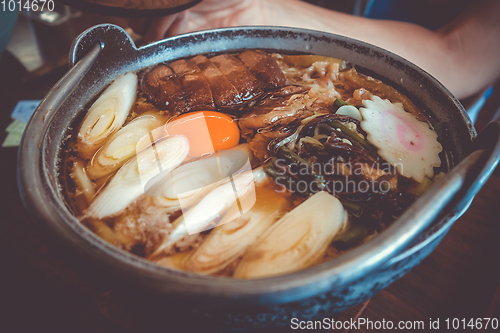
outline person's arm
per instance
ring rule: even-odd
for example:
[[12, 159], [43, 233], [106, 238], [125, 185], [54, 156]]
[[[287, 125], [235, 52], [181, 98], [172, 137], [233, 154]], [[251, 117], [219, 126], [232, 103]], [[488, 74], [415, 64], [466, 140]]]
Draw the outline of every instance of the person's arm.
[[331, 32], [367, 42], [389, 50], [415, 63], [434, 76], [459, 98], [464, 98], [479, 92], [500, 77], [500, 0], [483, 0], [465, 10], [463, 14], [450, 24], [435, 32], [411, 23], [385, 20], [377, 20], [354, 16], [329, 10], [296, 0], [229, 0], [225, 1], [205, 0], [199, 5], [194, 7], [188, 12], [176, 17], [161, 18], [153, 23], [154, 38], [186, 32], [221, 27], [245, 25], [269, 25], [298, 27]]

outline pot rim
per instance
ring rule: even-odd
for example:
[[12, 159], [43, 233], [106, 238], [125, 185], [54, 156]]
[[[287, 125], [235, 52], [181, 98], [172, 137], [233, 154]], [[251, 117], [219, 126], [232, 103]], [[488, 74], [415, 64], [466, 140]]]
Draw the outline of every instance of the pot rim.
[[[401, 217], [376, 238], [333, 260], [300, 271], [278, 276], [249, 280], [208, 276], [164, 267], [124, 251], [106, 242], [86, 228], [74, 217], [61, 199], [55, 179], [46, 173], [47, 162], [45, 150], [47, 132], [39, 133], [41, 128], [48, 130], [55, 117], [47, 117], [49, 110], [53, 116], [58, 110], [44, 109], [60, 88], [56, 85], [46, 97], [29, 122], [20, 145], [18, 168], [19, 187], [25, 207], [40, 218], [68, 245], [73, 247], [107, 268], [115, 277], [130, 274], [126, 279], [148, 285], [144, 288], [168, 294], [176, 294], [186, 296], [209, 296], [263, 303], [279, 303], [295, 301], [320, 294], [333, 288], [345, 286], [385, 263], [403, 250], [412, 240], [426, 229], [427, 225], [414, 226], [415, 222], [410, 216], [416, 212], [408, 209], [404, 221]], [[391, 61], [393, 66], [401, 66], [414, 72], [442, 95], [442, 99], [460, 116], [466, 127], [471, 141], [475, 136], [474, 128], [460, 102], [441, 84], [429, 74], [401, 57], [377, 47], [345, 37], [323, 32], [294, 28], [272, 27], [249, 27], [227, 28], [196, 32], [169, 38], [137, 49], [123, 29], [110, 25], [101, 25], [89, 29], [76, 39], [70, 58], [72, 65], [84, 54], [91, 54], [83, 61], [89, 61], [88, 68], [73, 67], [86, 73], [95, 61], [100, 59], [100, 52], [111, 44], [101, 40], [108, 34], [113, 38], [121, 36], [117, 43], [129, 44], [137, 52], [151, 52], [172, 48], [185, 42], [190, 43], [204, 37], [222, 35], [240, 38], [246, 34], [288, 36], [299, 38], [312, 38], [312, 42], [330, 42], [345, 43], [383, 56]], [[100, 47], [89, 50], [94, 44], [84, 40], [96, 32], [102, 32], [100, 41]], [[438, 213], [428, 217], [431, 222]]]

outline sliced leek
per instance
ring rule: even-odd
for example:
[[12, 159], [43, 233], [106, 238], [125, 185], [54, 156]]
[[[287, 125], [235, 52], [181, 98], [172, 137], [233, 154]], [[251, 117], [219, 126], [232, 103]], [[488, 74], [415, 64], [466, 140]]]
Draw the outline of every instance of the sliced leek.
[[162, 180], [157, 182], [149, 189], [147, 189], [147, 193], [152, 199], [151, 203], [155, 206], [167, 209], [166, 212], [170, 212], [182, 209], [186, 209], [196, 202], [213, 189], [215, 184], [221, 180], [218, 161], [214, 153], [202, 159], [189, 162], [180, 166], [167, 175]]
[[75, 183], [77, 187], [78, 192], [84, 195], [88, 203], [90, 203], [95, 195], [95, 191], [94, 186], [92, 182], [88, 177], [82, 162], [78, 160], [73, 162], [73, 170], [71, 174], [71, 177]]
[[103, 144], [106, 139], [121, 128], [128, 115], [136, 96], [137, 82], [137, 76], [133, 73], [128, 73], [115, 80], [90, 107], [84, 119], [78, 134], [78, 138], [83, 144], [82, 152], [94, 151]]
[[235, 271], [234, 278], [257, 278], [277, 275], [295, 271], [308, 267], [320, 261], [329, 245], [337, 233], [344, 229], [347, 219], [347, 215], [338, 199], [326, 192], [318, 192], [276, 222], [265, 236], [247, 251]]
[[[188, 235], [197, 233], [212, 228], [221, 223], [230, 222], [224, 219], [224, 214], [229, 211], [234, 211], [234, 205], [238, 206], [236, 200], [237, 197], [242, 206], [251, 201], [255, 202], [255, 196], [254, 179], [262, 179], [260, 168], [253, 171], [246, 171], [229, 178], [222, 180], [217, 187], [201, 199], [201, 201], [186, 211], [177, 219], [173, 223], [174, 229], [170, 235], [163, 243], [158, 246], [153, 255], [159, 254], [165, 251], [169, 251], [176, 243]], [[239, 212], [231, 216], [239, 216]], [[255, 171], [257, 173], [254, 178]]]
[[177, 209], [185, 209], [197, 202], [205, 195], [215, 188], [221, 180], [235, 173], [242, 172], [245, 167], [250, 170], [248, 163], [250, 158], [244, 145], [239, 145], [230, 150], [222, 151], [208, 155], [202, 158], [183, 164], [174, 170], [161, 181], [156, 183], [153, 187], [147, 190], [147, 194], [153, 198], [153, 204], [159, 207]]
[[159, 174], [168, 172], [181, 164], [186, 157], [189, 151], [189, 143], [186, 137], [181, 135], [177, 135], [162, 139], [149, 147], [138, 153], [136, 157], [130, 160], [121, 167], [111, 180], [98, 194], [89, 207], [86, 212], [86, 216], [100, 219], [117, 214], [144, 193], [147, 186], [151, 186], [150, 181], [156, 179]]
[[149, 114], [138, 117], [114, 134], [94, 156], [91, 161], [90, 165], [87, 170], [90, 176], [96, 179], [110, 174], [119, 168], [130, 158], [150, 144], [150, 132], [156, 128], [161, 127], [163, 120], [161, 117]]
[[243, 254], [248, 247], [249, 247], [271, 227], [273, 223], [283, 215], [288, 204], [287, 199], [283, 196], [265, 196], [258, 192], [257, 201], [254, 207], [244, 214], [232, 221], [214, 229], [197, 249], [187, 259], [184, 263], [184, 269], [204, 274], [209, 274], [221, 272], [231, 267]]
[[336, 114], [341, 115], [343, 115], [351, 117], [357, 120], [362, 121], [362, 119], [361, 115], [359, 111], [355, 106], [351, 105], [342, 105], [344, 106], [340, 106], [337, 111]]

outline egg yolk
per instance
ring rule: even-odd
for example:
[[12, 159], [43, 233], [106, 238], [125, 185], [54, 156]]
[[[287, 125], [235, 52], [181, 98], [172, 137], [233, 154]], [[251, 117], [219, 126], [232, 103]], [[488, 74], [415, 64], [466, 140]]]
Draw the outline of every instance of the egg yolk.
[[190, 150], [189, 155], [194, 158], [220, 150], [229, 149], [239, 143], [240, 137], [240, 132], [235, 120], [228, 115], [223, 113], [212, 111], [200, 111], [196, 112], [192, 112], [173, 117], [169, 120], [165, 126], [166, 131], [168, 135], [173, 135], [180, 134], [184, 135], [188, 138], [190, 145]]

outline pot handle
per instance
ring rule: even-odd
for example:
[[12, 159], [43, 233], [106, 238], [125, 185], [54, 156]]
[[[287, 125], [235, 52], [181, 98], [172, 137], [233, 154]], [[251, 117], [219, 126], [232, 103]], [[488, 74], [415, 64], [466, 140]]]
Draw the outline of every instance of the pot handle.
[[[103, 24], [91, 28], [82, 33], [73, 43], [70, 53], [70, 69], [55, 85], [48, 94], [42, 101], [31, 118], [30, 123], [42, 124], [41, 132], [37, 126], [32, 127], [28, 126], [24, 134], [20, 147], [24, 147], [26, 158], [35, 155], [42, 145], [45, 135], [50, 123], [50, 119], [53, 117], [55, 112], [77, 86], [81, 79], [89, 70], [93, 66], [97, 64], [101, 66], [104, 65], [99, 60], [104, 53], [115, 52], [117, 47], [109, 47], [104, 48], [106, 42], [113, 38], [118, 38], [122, 46], [120, 50], [126, 51], [131, 48], [136, 50], [133, 42], [129, 36], [124, 30], [117, 26], [108, 24]], [[19, 155], [20, 162], [23, 162], [24, 155]]]
[[[40, 177], [33, 176], [33, 170], [39, 170], [42, 164], [41, 159], [34, 159], [33, 156], [39, 155], [45, 137], [50, 125], [52, 119], [60, 106], [77, 86], [81, 79], [96, 61], [99, 56], [102, 49], [100, 45], [94, 45], [84, 57], [59, 80], [39, 105], [32, 116], [24, 133], [19, 147], [20, 151], [18, 157], [18, 182], [20, 185], [22, 199], [26, 207], [36, 207], [38, 212], [45, 212], [46, 216], [50, 216], [50, 208], [41, 200], [30, 200], [30, 198], [36, 198], [45, 196], [42, 192], [43, 185]], [[30, 126], [32, 123], [37, 125]]]
[[474, 197], [485, 184], [498, 165], [500, 160], [500, 121], [496, 120], [489, 123], [481, 132], [473, 142], [471, 151], [484, 150], [483, 157], [472, 167], [467, 175], [465, 185], [462, 190], [462, 198], [454, 210], [458, 218], [466, 211], [472, 202]]
[[130, 35], [121, 27], [111, 24], [102, 24], [91, 27], [82, 33], [74, 40], [70, 49], [69, 58], [69, 64], [71, 68], [90, 51], [96, 44], [100, 44], [101, 50], [101, 57], [104, 59], [112, 59], [113, 62], [124, 63], [128, 62], [138, 50]]
[[[462, 161], [440, 180], [427, 192], [421, 198], [428, 197], [429, 200], [425, 200], [428, 205], [419, 205], [418, 210], [427, 209], [442, 209], [440, 213], [436, 215], [434, 219], [420, 219], [422, 225], [420, 229], [422, 231], [436, 222], [444, 218], [448, 222], [440, 228], [449, 229], [456, 220], [465, 213], [471, 204], [475, 196], [486, 182], [497, 166], [500, 159], [500, 121], [492, 121], [486, 127], [477, 137], [473, 142], [470, 148], [471, 153]], [[427, 243], [432, 242], [435, 237], [430, 237], [409, 248], [403, 249], [401, 253], [389, 260], [388, 266], [392, 266], [396, 262], [400, 261], [425, 247]], [[433, 206], [433, 197], [436, 198], [437, 206]], [[413, 219], [418, 223], [419, 219]]]
[[441, 216], [453, 214], [455, 219], [459, 218], [468, 208], [472, 202], [475, 196], [483, 186], [494, 171], [500, 160], [500, 121], [492, 121], [486, 126], [473, 142], [469, 151], [471, 152], [457, 167], [453, 168], [451, 172], [455, 172], [462, 174], [463, 184], [457, 193], [448, 207], [453, 207], [449, 210], [445, 209]]

